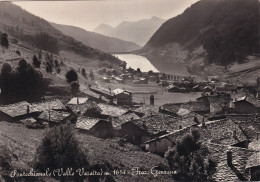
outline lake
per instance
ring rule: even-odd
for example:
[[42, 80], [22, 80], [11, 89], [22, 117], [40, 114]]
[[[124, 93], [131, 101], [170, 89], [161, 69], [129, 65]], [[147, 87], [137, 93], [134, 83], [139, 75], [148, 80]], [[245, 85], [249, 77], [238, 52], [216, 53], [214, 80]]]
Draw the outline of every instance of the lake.
[[168, 59], [160, 58], [153, 58], [150, 60], [143, 56], [132, 54], [114, 54], [114, 56], [115, 56], [121, 60], [126, 62], [127, 64], [127, 68], [131, 67], [131, 68], [135, 69], [140, 68], [142, 72], [147, 72], [151, 70], [155, 72], [162, 72], [170, 74], [181, 75], [190, 75], [187, 70], [186, 66], [183, 62], [177, 61], [168, 61]]
[[126, 62], [127, 64], [127, 68], [131, 67], [132, 68], [136, 70], [138, 68], [140, 68], [141, 71], [146, 72], [150, 71], [151, 70], [155, 72], [159, 72], [160, 71], [156, 69], [146, 57], [133, 54], [114, 54], [114, 56], [115, 56], [121, 60]]

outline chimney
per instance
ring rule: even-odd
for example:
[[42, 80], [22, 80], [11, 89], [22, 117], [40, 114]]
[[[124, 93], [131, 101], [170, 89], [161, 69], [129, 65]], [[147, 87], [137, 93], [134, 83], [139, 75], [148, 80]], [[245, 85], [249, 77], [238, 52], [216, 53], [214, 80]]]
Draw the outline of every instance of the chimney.
[[31, 113], [30, 112], [30, 108], [28, 104], [27, 106], [27, 114]]
[[232, 152], [233, 151], [229, 150], [227, 152], [227, 163], [229, 167], [232, 167], [233, 166], [232, 161]]

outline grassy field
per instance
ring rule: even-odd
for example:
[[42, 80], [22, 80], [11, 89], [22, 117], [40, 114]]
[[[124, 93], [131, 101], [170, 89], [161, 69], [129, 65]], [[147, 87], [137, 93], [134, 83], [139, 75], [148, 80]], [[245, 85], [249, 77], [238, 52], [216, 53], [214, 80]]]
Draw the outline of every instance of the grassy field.
[[[130, 144], [127, 144], [123, 147], [118, 144], [118, 138], [104, 140], [91, 136], [85, 134], [81, 134], [76, 131], [76, 136], [81, 146], [87, 155], [89, 160], [91, 164], [101, 163], [105, 161], [109, 162], [113, 168], [119, 168], [127, 170], [131, 170], [134, 166], [144, 170], [148, 170], [151, 168], [160, 164], [167, 166], [166, 160], [156, 155], [140, 151], [137, 147]], [[24, 125], [20, 124], [10, 123], [3, 121], [0, 124], [0, 138], [1, 144], [7, 147], [10, 151], [13, 157], [12, 164], [15, 169], [19, 169], [23, 171], [28, 171], [33, 165], [36, 149], [41, 142], [42, 139], [47, 130], [35, 130], [26, 128]], [[171, 176], [165, 176], [153, 177], [152, 175], [136, 176], [129, 175], [123, 176], [118, 176], [114, 177], [121, 182], [128, 181], [171, 181]]]
[[133, 101], [140, 103], [142, 102], [143, 103], [150, 104], [150, 96], [152, 93], [155, 97], [155, 105], [160, 106], [167, 103], [174, 103], [187, 102], [191, 100], [194, 100], [202, 95], [200, 92], [182, 93], [174, 93], [165, 91], [165, 87], [157, 86], [157, 84], [150, 82], [148, 83], [150, 84], [133, 84], [129, 82], [125, 84], [117, 83], [111, 82], [113, 83], [107, 83], [103, 82], [100, 80], [98, 80], [98, 84], [111, 88], [111, 90], [118, 88], [125, 89], [131, 91], [133, 94]]

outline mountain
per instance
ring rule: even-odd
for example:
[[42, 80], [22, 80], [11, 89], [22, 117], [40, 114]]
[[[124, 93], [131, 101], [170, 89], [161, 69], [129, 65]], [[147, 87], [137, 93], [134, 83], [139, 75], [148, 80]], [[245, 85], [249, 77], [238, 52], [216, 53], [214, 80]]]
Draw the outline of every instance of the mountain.
[[102, 24], [100, 25], [94, 29], [94, 32], [105, 35], [109, 34], [109, 31], [110, 33], [113, 29], [113, 27], [105, 24]]
[[101, 51], [84, 44], [81, 42], [76, 40], [72, 37], [68, 36], [64, 34], [60, 31], [56, 29], [47, 21], [30, 13], [15, 5], [10, 2], [0, 2], [0, 32], [4, 32], [20, 41], [22, 41], [33, 47], [56, 54], [57, 55], [62, 51], [70, 51], [87, 58], [93, 60], [106, 60], [112, 63], [119, 64], [123, 63], [121, 61], [110, 54]]
[[79, 41], [80, 41], [84, 44], [97, 49], [101, 50], [105, 52], [127, 52], [135, 50], [142, 48], [136, 44], [131, 42], [125, 41], [119, 39], [106, 36], [96, 33], [87, 31], [83, 29], [77, 27], [65, 25], [61, 25], [53, 23], [51, 23], [52, 26], [63, 33], [64, 34], [72, 37]]
[[119, 24], [118, 26], [114, 27], [115, 28], [103, 24], [97, 27], [94, 31], [95, 32], [105, 35], [118, 38], [120, 39], [129, 41], [134, 42], [142, 46], [145, 45], [150, 38], [153, 34], [162, 24], [165, 20], [161, 19], [157, 17], [153, 17], [150, 19], [144, 19], [134, 22], [126, 22], [126, 21]]
[[153, 55], [162, 56], [168, 56], [170, 61], [177, 61], [175, 60], [185, 61], [188, 65], [190, 72], [198, 71], [197, 72], [206, 71], [206, 65], [213, 64], [225, 66], [235, 62], [241, 63], [247, 56], [259, 53], [259, 9], [259, 0], [201, 0], [187, 9], [181, 14], [176, 17], [170, 19], [163, 24], [154, 34], [144, 47], [139, 53], [149, 56]]

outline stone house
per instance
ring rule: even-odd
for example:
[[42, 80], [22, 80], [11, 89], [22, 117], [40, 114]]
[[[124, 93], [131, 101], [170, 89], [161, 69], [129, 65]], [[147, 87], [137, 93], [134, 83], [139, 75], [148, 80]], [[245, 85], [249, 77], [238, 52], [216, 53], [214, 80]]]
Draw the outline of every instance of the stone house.
[[95, 118], [91, 118], [82, 116], [78, 118], [76, 124], [76, 129], [80, 130], [79, 131], [79, 132], [84, 133], [95, 136], [96, 137], [102, 138], [106, 138], [114, 136], [114, 132], [111, 121]]

